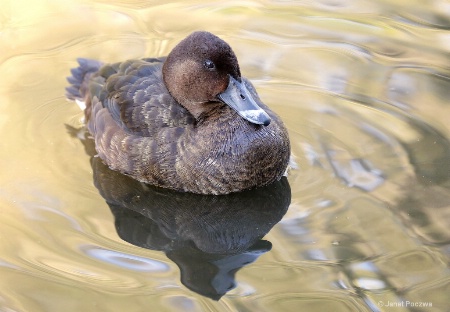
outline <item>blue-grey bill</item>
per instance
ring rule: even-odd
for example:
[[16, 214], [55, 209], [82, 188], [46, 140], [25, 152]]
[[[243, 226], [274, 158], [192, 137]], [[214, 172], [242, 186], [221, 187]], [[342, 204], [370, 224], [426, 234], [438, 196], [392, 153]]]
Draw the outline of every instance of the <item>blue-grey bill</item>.
[[243, 82], [240, 82], [233, 78], [234, 77], [229, 76], [229, 83], [227, 89], [223, 92], [218, 95], [218, 98], [223, 102], [228, 105], [232, 108], [242, 117], [252, 123], [266, 126], [270, 124], [271, 119], [267, 113], [259, 106], [246, 86]]

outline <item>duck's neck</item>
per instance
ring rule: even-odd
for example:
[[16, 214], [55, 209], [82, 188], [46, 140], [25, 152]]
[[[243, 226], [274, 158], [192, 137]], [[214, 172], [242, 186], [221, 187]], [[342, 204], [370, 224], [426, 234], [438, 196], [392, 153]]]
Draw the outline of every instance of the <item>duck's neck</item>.
[[237, 114], [238, 113], [227, 105], [219, 103], [214, 108], [207, 112], [203, 112], [196, 120], [195, 133], [206, 140], [212, 140], [213, 143], [224, 139], [228, 142], [221, 142], [221, 144], [235, 144], [230, 141], [238, 138], [241, 135], [252, 137], [255, 131], [259, 131], [262, 125], [252, 124]]
[[212, 102], [208, 103], [198, 105], [198, 110], [190, 111], [193, 115], [197, 121], [197, 125], [213, 122], [217, 122], [225, 116], [223, 115], [229, 114], [230, 108], [226, 105], [220, 102]]

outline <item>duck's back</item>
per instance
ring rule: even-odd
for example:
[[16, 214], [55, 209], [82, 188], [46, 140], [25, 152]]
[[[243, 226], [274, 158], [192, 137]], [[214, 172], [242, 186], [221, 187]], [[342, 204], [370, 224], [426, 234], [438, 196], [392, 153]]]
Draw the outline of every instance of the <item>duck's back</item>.
[[153, 58], [140, 60], [131, 60], [101, 67], [97, 75], [91, 80], [90, 84], [98, 87], [91, 87], [91, 97], [95, 96], [97, 91], [99, 101], [109, 112], [113, 118], [124, 130], [132, 134], [149, 137], [160, 135], [163, 128], [183, 128], [194, 123], [192, 116], [180, 105], [175, 101], [166, 88], [162, 78], [162, 66], [165, 58]]
[[172, 98], [163, 82], [161, 68], [165, 58], [151, 58], [104, 65], [96, 61], [83, 59], [79, 59], [80, 66], [72, 70], [72, 77], [67, 78], [72, 85], [67, 88], [67, 98], [86, 102], [85, 114], [87, 127], [95, 141], [95, 146], [98, 154], [109, 167], [131, 176], [138, 180], [156, 185], [183, 190], [182, 182], [177, 180], [174, 170], [169, 168], [174, 167], [179, 151], [178, 145], [186, 130], [192, 128], [195, 120], [187, 111]]

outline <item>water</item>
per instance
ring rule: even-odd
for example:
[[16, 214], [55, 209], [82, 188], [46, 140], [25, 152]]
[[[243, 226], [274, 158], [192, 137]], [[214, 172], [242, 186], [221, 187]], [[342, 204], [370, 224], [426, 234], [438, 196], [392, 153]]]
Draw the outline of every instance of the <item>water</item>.
[[[450, 66], [450, 4], [445, 1], [269, 1], [185, 2], [141, 1], [2, 1], [0, 5], [0, 120], [1, 134], [0, 219], [0, 311], [415, 311], [450, 311], [450, 274], [448, 265], [450, 253]], [[290, 133], [296, 166], [288, 176], [290, 188], [279, 188], [278, 210], [268, 209], [264, 216], [236, 205], [231, 216], [225, 205], [209, 201], [201, 207], [214, 207], [206, 223], [221, 227], [215, 216], [226, 219], [228, 234], [212, 237], [181, 208], [188, 207], [196, 217], [206, 212], [192, 208], [192, 200], [136, 187], [133, 194], [133, 184], [116, 177], [93, 161], [82, 141], [67, 128], [79, 128], [81, 115], [75, 104], [64, 101], [65, 79], [78, 56], [111, 62], [132, 58], [166, 55], [177, 42], [198, 28], [211, 31], [229, 42], [238, 56], [243, 74], [253, 81], [263, 99], [284, 119]], [[142, 211], [146, 196], [171, 199], [176, 216], [170, 214], [171, 209]], [[223, 252], [229, 246], [234, 254], [212, 255], [207, 251]], [[129, 202], [139, 204], [130, 210], [120, 207]], [[116, 180], [102, 185], [101, 178]]]

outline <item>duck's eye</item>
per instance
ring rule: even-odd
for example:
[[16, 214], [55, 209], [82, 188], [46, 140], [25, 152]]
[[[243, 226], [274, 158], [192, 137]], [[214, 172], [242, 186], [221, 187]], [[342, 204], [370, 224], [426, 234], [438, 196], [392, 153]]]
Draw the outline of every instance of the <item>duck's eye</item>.
[[209, 70], [213, 70], [215, 69], [215, 65], [214, 62], [213, 62], [210, 60], [206, 60], [204, 63], [205, 68]]

